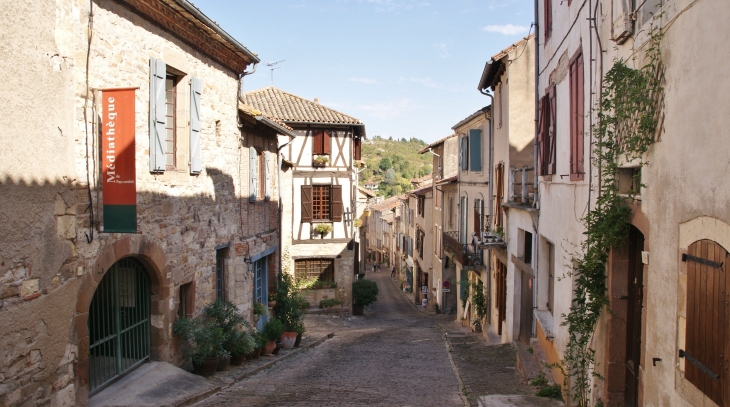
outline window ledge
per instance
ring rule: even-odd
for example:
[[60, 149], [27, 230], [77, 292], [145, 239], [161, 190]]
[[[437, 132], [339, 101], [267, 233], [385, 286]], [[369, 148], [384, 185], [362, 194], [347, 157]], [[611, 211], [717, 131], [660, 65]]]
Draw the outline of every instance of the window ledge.
[[551, 312], [547, 310], [535, 310], [534, 313], [536, 320], [540, 324], [543, 331], [547, 340], [553, 341], [555, 335], [554, 330], [553, 320], [553, 316]]

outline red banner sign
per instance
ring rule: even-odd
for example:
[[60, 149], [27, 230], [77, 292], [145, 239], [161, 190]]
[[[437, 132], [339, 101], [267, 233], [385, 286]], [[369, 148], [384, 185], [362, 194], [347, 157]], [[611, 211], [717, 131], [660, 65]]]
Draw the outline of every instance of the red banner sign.
[[115, 89], [103, 90], [102, 95], [103, 110], [101, 136], [102, 176], [102, 182], [104, 213], [104, 232], [136, 233], [136, 182], [135, 159], [135, 88], [129, 89]]

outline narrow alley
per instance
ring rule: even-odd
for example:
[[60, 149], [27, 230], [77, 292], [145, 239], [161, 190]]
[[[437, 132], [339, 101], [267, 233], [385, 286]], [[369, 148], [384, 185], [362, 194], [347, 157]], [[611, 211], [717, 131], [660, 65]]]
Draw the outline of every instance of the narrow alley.
[[[319, 315], [308, 315], [306, 319], [308, 334], [314, 336], [335, 331], [335, 337], [308, 351], [303, 352], [200, 402], [196, 406], [236, 405], [241, 406], [391, 406], [403, 405], [426, 406], [452, 406], [477, 405], [477, 397], [489, 394], [535, 394], [535, 389], [521, 382], [516, 370], [513, 345], [497, 345], [491, 353], [495, 359], [472, 360], [465, 347], [456, 345], [456, 354], [447, 348], [444, 332], [459, 332], [459, 344], [470, 337], [473, 341], [477, 340], [476, 334], [463, 335], [454, 324], [452, 315], [426, 315], [410, 304], [400, 292], [386, 270], [376, 273], [368, 272], [366, 277], [377, 282], [379, 290], [378, 301], [366, 310], [365, 317], [338, 317]], [[464, 387], [465, 382], [483, 382], [486, 376], [490, 384], [472, 387], [478, 393], [469, 394]], [[548, 399], [540, 399], [537, 403], [548, 403]], [[456, 355], [462, 349], [465, 355]]]

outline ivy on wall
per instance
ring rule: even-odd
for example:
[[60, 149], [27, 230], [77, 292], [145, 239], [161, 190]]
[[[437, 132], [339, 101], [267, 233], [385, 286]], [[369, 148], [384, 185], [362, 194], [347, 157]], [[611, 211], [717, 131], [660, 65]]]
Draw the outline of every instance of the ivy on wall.
[[560, 368], [566, 370], [564, 389], [569, 389], [569, 396], [581, 407], [588, 407], [592, 377], [601, 377], [595, 370], [595, 351], [590, 342], [602, 312], [610, 312], [607, 291], [607, 262], [610, 249], [624, 243], [628, 236], [631, 220], [630, 206], [639, 188], [626, 194], [620, 193], [618, 171], [622, 163], [635, 162], [641, 167], [645, 165], [644, 154], [655, 139], [661, 111], [661, 96], [663, 92], [660, 44], [662, 33], [660, 28], [654, 27], [650, 30], [643, 66], [637, 69], [631, 67], [623, 60], [617, 60], [603, 78], [603, 86], [596, 112], [597, 121], [593, 129], [597, 141], [592, 146], [594, 155], [593, 164], [598, 172], [600, 186], [596, 205], [583, 219], [585, 235], [571, 273], [575, 280], [574, 299], [568, 315], [563, 314], [563, 325], [568, 327], [569, 339]]

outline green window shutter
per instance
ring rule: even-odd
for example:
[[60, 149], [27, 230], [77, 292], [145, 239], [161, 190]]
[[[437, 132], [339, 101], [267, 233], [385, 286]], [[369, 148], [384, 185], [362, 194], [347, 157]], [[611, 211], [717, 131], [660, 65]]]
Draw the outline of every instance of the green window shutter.
[[253, 147], [249, 147], [249, 202], [256, 202], [258, 179], [257, 180], [258, 173], [257, 150]]
[[342, 222], [343, 209], [342, 188], [341, 185], [332, 185], [331, 190], [331, 206], [332, 222]]
[[264, 192], [265, 196], [265, 200], [268, 201], [271, 199], [271, 180], [270, 161], [271, 153], [266, 151], [263, 153], [265, 161], [265, 190]]
[[482, 166], [481, 145], [482, 133], [481, 129], [470, 129], [469, 132], [470, 157], [471, 171], [482, 171]]
[[166, 108], [165, 86], [166, 72], [166, 66], [164, 62], [154, 59], [150, 59], [150, 88], [149, 111], [150, 139], [149, 147], [150, 155], [150, 172], [164, 172], [166, 168], [166, 144], [165, 140]]
[[191, 80], [191, 95], [190, 118], [190, 174], [200, 174], [202, 170], [201, 145], [201, 118], [200, 111], [201, 105], [202, 83], [198, 78], [193, 77]]

